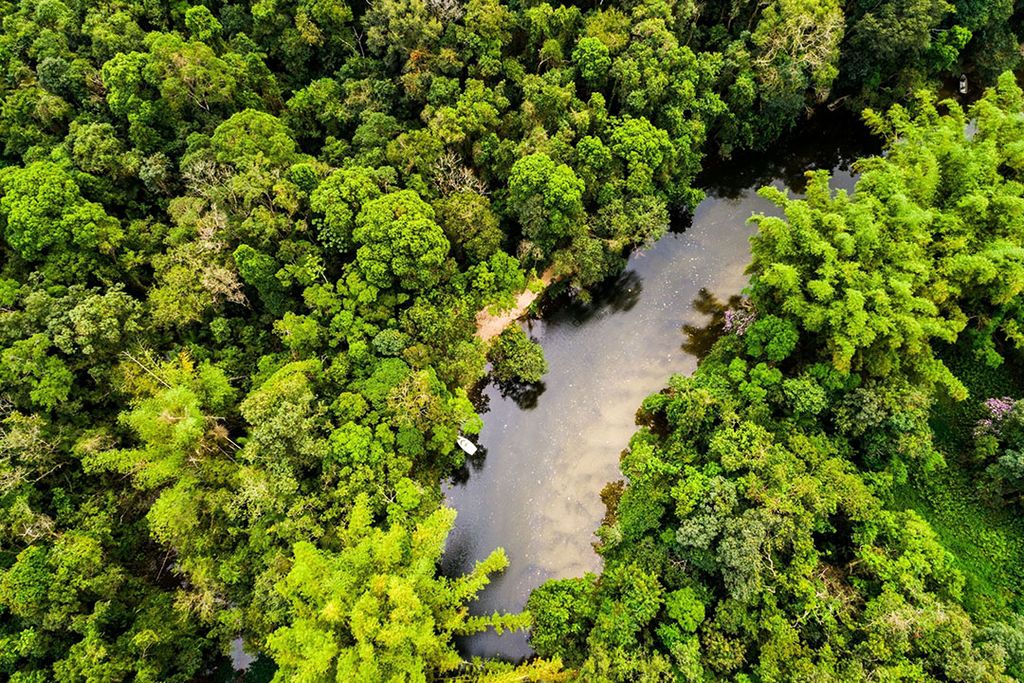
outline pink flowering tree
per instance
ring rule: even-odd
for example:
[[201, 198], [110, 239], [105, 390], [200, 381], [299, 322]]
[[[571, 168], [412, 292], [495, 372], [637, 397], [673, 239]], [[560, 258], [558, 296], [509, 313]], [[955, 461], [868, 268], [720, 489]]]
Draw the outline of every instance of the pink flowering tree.
[[982, 403], [987, 414], [976, 423], [975, 430], [976, 456], [985, 466], [985, 473], [981, 485], [987, 498], [1003, 503], [1018, 501], [1024, 488], [1024, 400], [1016, 400], [1010, 397], [992, 397]]

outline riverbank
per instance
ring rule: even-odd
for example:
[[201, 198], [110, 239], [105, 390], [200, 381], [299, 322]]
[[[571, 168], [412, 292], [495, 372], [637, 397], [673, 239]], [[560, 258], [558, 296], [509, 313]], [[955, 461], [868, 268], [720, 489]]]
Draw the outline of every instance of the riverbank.
[[512, 309], [496, 314], [492, 313], [486, 308], [478, 312], [476, 316], [476, 336], [485, 342], [499, 335], [511, 324], [522, 317], [528, 312], [530, 307], [550, 284], [554, 279], [553, 269], [549, 267], [539, 278], [531, 281], [525, 289], [516, 296], [515, 304]]
[[[741, 169], [723, 165], [703, 177], [708, 196], [684, 222], [648, 249], [630, 254], [626, 269], [612, 281], [594, 289], [589, 303], [568, 297], [547, 307], [543, 317], [529, 320], [529, 334], [542, 345], [550, 369], [540, 383], [524, 388], [486, 384], [480, 404], [484, 426], [477, 440], [481, 453], [460, 477], [444, 487], [447, 504], [459, 512], [442, 561], [443, 574], [455, 577], [470, 571], [496, 547], [504, 547], [511, 563], [473, 602], [471, 614], [522, 610], [532, 590], [549, 579], [574, 577], [601, 571], [601, 559], [593, 550], [594, 533], [607, 511], [599, 493], [608, 482], [620, 479], [619, 458], [636, 429], [635, 411], [647, 396], [662, 389], [669, 375], [693, 373], [698, 363], [695, 346], [682, 330], [699, 330], [709, 323], [710, 303], [725, 302], [747, 285], [746, 268], [750, 261], [749, 239], [755, 229], [747, 220], [752, 213], [776, 211], [756, 190], [769, 183], [797, 194], [804, 188], [806, 170], [825, 167], [837, 171], [832, 186], [850, 190], [854, 184], [846, 138], [835, 135], [805, 140], [782, 155], [744, 161]], [[485, 632], [457, 640], [463, 657], [494, 657], [522, 662], [534, 654], [526, 634]], [[522, 297], [515, 308], [503, 314], [478, 317], [478, 336], [492, 338], [527, 312], [542, 290]]]
[[[595, 289], [588, 303], [568, 296], [545, 307], [544, 317], [528, 319], [528, 334], [542, 345], [549, 369], [540, 383], [526, 387], [486, 384], [479, 404], [484, 426], [477, 439], [483, 457], [471, 459], [463, 476], [444, 488], [446, 503], [459, 511], [442, 560], [443, 574], [453, 577], [464, 574], [496, 547], [504, 547], [511, 564], [471, 604], [471, 615], [523, 609], [532, 590], [549, 580], [601, 572], [601, 558], [593, 551], [594, 533], [607, 510], [599, 494], [608, 482], [620, 479], [619, 457], [636, 428], [635, 409], [673, 373], [691, 374], [698, 360], [684, 348], [683, 325], [701, 328], [709, 317], [693, 305], [704, 289], [724, 301], [744, 288], [752, 226], [744, 220], [753, 212], [771, 208], [749, 188], [739, 201], [708, 199], [700, 206], [686, 232], [670, 232], [649, 249], [631, 254], [626, 269], [613, 281]], [[489, 631], [456, 641], [464, 657], [495, 657], [521, 662], [533, 654], [526, 633]], [[494, 335], [528, 310], [529, 302], [518, 311], [490, 317], [488, 333]]]

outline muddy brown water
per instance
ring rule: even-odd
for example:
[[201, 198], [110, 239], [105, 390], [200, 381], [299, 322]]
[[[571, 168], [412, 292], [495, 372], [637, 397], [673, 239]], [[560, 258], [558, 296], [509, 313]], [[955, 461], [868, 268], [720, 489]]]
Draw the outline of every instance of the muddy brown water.
[[[607, 482], [620, 479], [619, 458], [635, 428], [634, 414], [645, 397], [661, 389], [672, 374], [694, 372], [700, 349], [709, 345], [713, 312], [746, 286], [752, 213], [776, 213], [775, 208], [756, 194], [756, 189], [769, 184], [800, 193], [806, 169], [833, 169], [833, 187], [851, 190], [855, 179], [849, 164], [854, 157], [878, 151], [857, 120], [831, 114], [766, 155], [752, 155], [710, 168], [699, 181], [708, 194], [692, 215], [679, 220], [672, 231], [647, 250], [632, 254], [623, 273], [600, 287], [589, 306], [562, 300], [550, 303], [541, 318], [521, 324], [543, 347], [550, 368], [540, 385], [502, 390], [491, 384], [484, 389], [480, 407], [485, 426], [478, 439], [482, 451], [445, 487], [447, 502], [459, 512], [441, 567], [447, 575], [466, 571], [497, 547], [504, 547], [511, 564], [469, 607], [474, 614], [522, 610], [531, 590], [548, 579], [571, 577], [601, 570], [601, 561], [591, 545], [605, 510], [599, 494]], [[463, 655], [520, 660], [532, 655], [527, 633], [484, 633], [459, 640]]]

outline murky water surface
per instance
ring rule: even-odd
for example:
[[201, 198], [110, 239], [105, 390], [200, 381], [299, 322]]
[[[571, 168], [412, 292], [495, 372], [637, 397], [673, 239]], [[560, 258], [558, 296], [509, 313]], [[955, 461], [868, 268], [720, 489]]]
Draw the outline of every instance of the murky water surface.
[[[853, 180], [847, 161], [871, 148], [854, 120], [831, 119], [826, 126], [795, 140], [774, 158], [756, 157], [736, 160], [706, 173], [701, 184], [709, 193], [692, 216], [648, 250], [633, 254], [623, 274], [599, 290], [590, 306], [563, 303], [552, 306], [542, 319], [523, 324], [543, 346], [550, 368], [541, 385], [503, 392], [492, 384], [484, 390], [484, 428], [479, 438], [481, 450], [459, 478], [445, 486], [447, 500], [459, 513], [442, 566], [447, 573], [465, 572], [499, 546], [505, 548], [511, 563], [470, 608], [474, 614], [521, 610], [532, 589], [550, 578], [572, 577], [601, 570], [601, 560], [592, 550], [593, 534], [605, 513], [599, 494], [607, 482], [619, 479], [618, 458], [635, 429], [634, 414], [644, 398], [664, 386], [670, 374], [693, 372], [699, 349], [710, 341], [699, 332], [712, 320], [712, 313], [744, 288], [753, 226], [746, 220], [755, 212], [775, 213], [774, 207], [756, 195], [756, 188], [769, 184], [800, 192], [806, 169], [833, 168], [833, 186], [852, 190]], [[464, 639], [460, 644], [466, 656], [497, 656], [517, 661], [532, 653], [524, 633], [484, 634]]]

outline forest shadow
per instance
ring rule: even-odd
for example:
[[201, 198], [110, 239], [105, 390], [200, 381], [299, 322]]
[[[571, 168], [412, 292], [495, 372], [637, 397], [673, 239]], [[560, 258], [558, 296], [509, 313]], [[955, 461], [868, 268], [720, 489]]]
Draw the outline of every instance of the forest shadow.
[[490, 398], [486, 390], [491, 381], [491, 376], [487, 374], [468, 389], [467, 394], [468, 397], [478, 415], [483, 415], [491, 411]]

